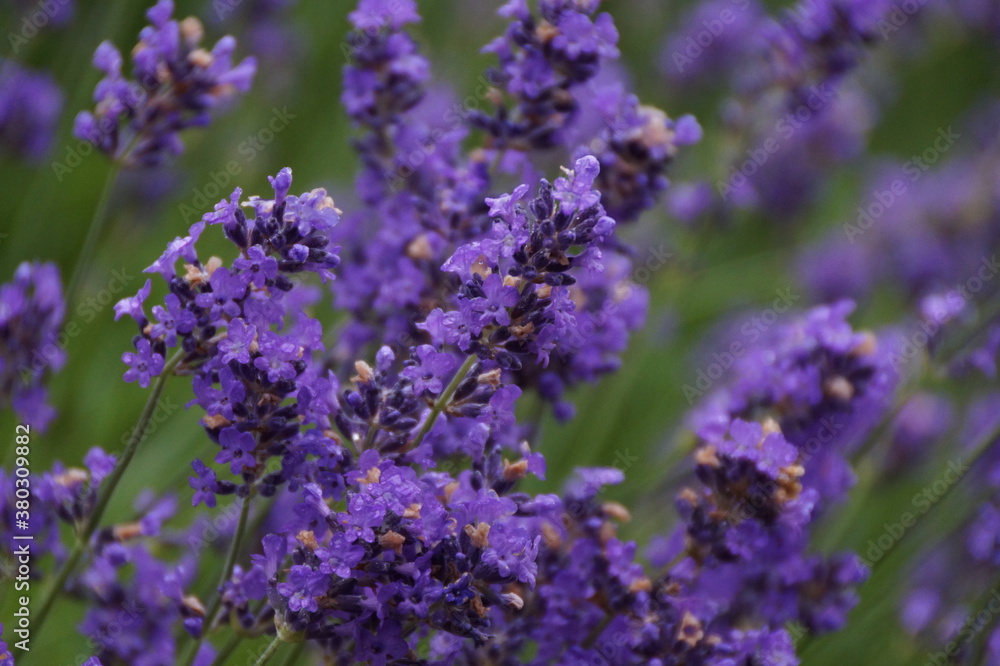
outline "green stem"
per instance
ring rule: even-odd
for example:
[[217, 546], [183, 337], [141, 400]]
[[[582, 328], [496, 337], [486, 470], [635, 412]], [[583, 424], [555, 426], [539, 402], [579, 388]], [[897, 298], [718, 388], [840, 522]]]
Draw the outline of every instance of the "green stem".
[[72, 305], [93, 257], [96, 245], [108, 220], [108, 209], [112, 193], [120, 169], [119, 165], [112, 165], [106, 179], [80, 253], [75, 264], [72, 275], [67, 285], [65, 297], [67, 303]]
[[254, 664], [254, 666], [265, 666], [275, 654], [280, 647], [282, 642], [280, 638], [276, 636], [257, 660]]
[[423, 439], [433, 426], [436, 420], [440, 414], [448, 404], [459, 386], [476, 361], [477, 356], [473, 353], [465, 361], [455, 374], [451, 381], [432, 406], [431, 411], [424, 423], [419, 430], [408, 449], [414, 449], [419, 446]]
[[81, 558], [100, 522], [114, 492], [130, 463], [139, 445], [144, 438], [151, 419], [168, 378], [184, 356], [183, 349], [179, 351], [168, 361], [154, 383], [146, 404], [134, 429], [130, 439], [111, 473], [103, 480], [98, 500], [91, 515], [78, 535], [77, 541], [72, 552], [56, 575], [44, 598], [40, 609], [34, 619], [33, 626], [34, 631], [39, 633], [65, 583]]
[[206, 636], [210, 632], [222, 605], [222, 597], [221, 590], [230, 577], [240, 550], [241, 545], [246, 532], [252, 495], [248, 495], [243, 501], [237, 526], [216, 590], [211, 606], [205, 615], [202, 630], [192, 647], [183, 663], [186, 666], [190, 666], [194, 661]]
[[305, 649], [307, 642], [301, 640], [289, 654], [283, 663], [283, 666], [294, 666]]

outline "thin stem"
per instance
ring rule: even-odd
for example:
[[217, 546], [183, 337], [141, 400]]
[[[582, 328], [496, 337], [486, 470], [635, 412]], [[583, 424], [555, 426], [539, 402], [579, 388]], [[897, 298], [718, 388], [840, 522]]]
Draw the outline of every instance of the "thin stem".
[[436, 420], [440, 414], [448, 404], [461, 383], [469, 371], [477, 360], [477, 356], [472, 353], [465, 361], [455, 374], [451, 381], [432, 406], [430, 413], [415, 437], [412, 443], [408, 448], [413, 449], [419, 446], [423, 439], [433, 426]]
[[77, 294], [85, 274], [91, 263], [97, 242], [108, 220], [108, 207], [120, 167], [113, 163], [107, 176], [80, 253], [77, 259], [70, 279], [67, 286], [65, 297], [67, 303], [72, 304]]
[[257, 660], [254, 664], [254, 666], [265, 666], [275, 654], [280, 647], [282, 642], [280, 637], [276, 636]]
[[56, 575], [43, 600], [41, 607], [34, 619], [33, 629], [39, 633], [56, 599], [62, 590], [69, 576], [77, 565], [102, 519], [105, 511], [116, 488], [134, 456], [139, 445], [144, 438], [151, 419], [168, 378], [184, 356], [183, 350], [179, 350], [168, 362], [154, 383], [146, 404], [134, 429], [130, 439], [112, 471], [103, 481], [98, 500], [91, 515], [78, 535], [77, 541], [72, 552]]
[[40, 630], [60, 593], [64, 587], [69, 576], [81, 559], [83, 552], [82, 542], [78, 540], [69, 556], [57, 573], [56, 576], [43, 599], [42, 605], [35, 618], [34, 627], [36, 631]]
[[222, 602], [221, 590], [230, 577], [240, 550], [247, 526], [252, 495], [248, 495], [243, 501], [237, 526], [216, 590], [211, 606], [206, 613], [201, 633], [195, 641], [183, 664], [189, 666], [193, 663], [205, 638], [211, 629], [221, 608]]

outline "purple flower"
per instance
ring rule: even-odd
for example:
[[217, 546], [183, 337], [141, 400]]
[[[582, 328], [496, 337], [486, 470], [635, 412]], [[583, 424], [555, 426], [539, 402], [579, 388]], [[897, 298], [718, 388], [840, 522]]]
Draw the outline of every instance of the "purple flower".
[[48, 403], [44, 381], [49, 374], [59, 371], [66, 362], [65, 345], [60, 338], [65, 311], [61, 282], [58, 270], [54, 265], [24, 262], [18, 266], [11, 282], [0, 285], [0, 408], [11, 406], [21, 420], [40, 431], [45, 431], [56, 412]]
[[212, 274], [209, 280], [211, 290], [200, 293], [195, 297], [195, 303], [201, 308], [210, 308], [211, 317], [215, 322], [226, 316], [231, 318], [239, 316], [240, 310], [239, 300], [243, 299], [247, 291], [247, 284], [223, 266], [216, 269]]
[[184, 237], [178, 237], [171, 241], [161, 256], [152, 264], [143, 271], [147, 273], [158, 273], [166, 280], [170, 280], [175, 274], [175, 265], [178, 259], [182, 258], [189, 262], [195, 262], [197, 258], [195, 251], [195, 246], [205, 227], [205, 222], [198, 222], [191, 226], [189, 235]]
[[[55, 131], [62, 105], [62, 93], [50, 76], [23, 68], [10, 60], [0, 59], [0, 145], [18, 155], [32, 161], [39, 161], [48, 153], [55, 135]], [[57, 176], [62, 177], [57, 168]]]
[[288, 608], [293, 611], [315, 611], [319, 609], [315, 599], [325, 594], [329, 586], [329, 576], [306, 566], [297, 565], [290, 568], [287, 582], [282, 583], [277, 586], [278, 591], [288, 599]]
[[93, 65], [105, 74], [94, 92], [95, 111], [78, 113], [74, 126], [74, 135], [90, 142], [114, 160], [127, 164], [157, 165], [183, 151], [178, 133], [190, 127], [203, 126], [209, 122], [209, 111], [249, 88], [256, 69], [254, 58], [247, 58], [234, 66], [235, 39], [225, 36], [209, 51], [199, 47], [204, 28], [194, 17], [178, 22], [171, 19], [174, 7], [172, 0], [161, 0], [146, 13], [151, 25], [141, 30], [138, 45], [131, 51], [135, 81], [122, 76], [122, 56], [110, 42], [102, 42], [94, 54]]
[[456, 368], [457, 362], [452, 355], [436, 351], [432, 345], [421, 345], [414, 349], [411, 355], [416, 357], [417, 364], [409, 366], [402, 371], [401, 376], [412, 381], [414, 392], [419, 395], [426, 391], [433, 395], [439, 394], [443, 389], [445, 380]]
[[268, 381], [273, 382], [294, 379], [297, 373], [293, 363], [301, 358], [303, 354], [303, 349], [293, 342], [269, 331], [260, 336], [259, 347], [260, 355], [254, 359], [254, 366], [261, 371], [266, 373]]
[[114, 306], [115, 316], [115, 321], [117, 321], [123, 316], [130, 316], [143, 328], [148, 321], [144, 309], [143, 304], [149, 296], [152, 284], [151, 280], [147, 279], [145, 283], [136, 295], [122, 299]]
[[137, 381], [142, 388], [147, 388], [152, 377], [158, 376], [164, 368], [164, 357], [153, 351], [152, 345], [148, 339], [142, 338], [136, 342], [136, 353], [126, 352], [122, 354], [122, 361], [131, 367], [124, 373], [123, 377], [126, 382]]
[[247, 274], [247, 278], [256, 288], [263, 288], [268, 280], [274, 278], [278, 272], [278, 262], [272, 257], [267, 256], [261, 246], [253, 245], [246, 252], [248, 258], [241, 258], [234, 261], [233, 266]]
[[243, 468], [253, 467], [256, 463], [255, 452], [257, 443], [252, 433], [241, 432], [235, 428], [230, 427], [222, 430], [219, 436], [219, 442], [221, 449], [215, 458], [216, 462], [221, 464], [230, 463], [232, 474], [240, 474]]
[[189, 482], [195, 492], [192, 498], [192, 506], [196, 506], [203, 501], [207, 507], [212, 508], [216, 507], [216, 496], [218, 489], [218, 484], [216, 474], [213, 470], [207, 467], [202, 461], [196, 459], [192, 461], [191, 465], [195, 472], [196, 477], [189, 477]]
[[488, 407], [480, 417], [481, 421], [500, 427], [513, 424], [515, 420], [515, 403], [522, 393], [521, 389], [516, 386], [506, 386], [497, 390], [489, 400]]
[[167, 345], [171, 347], [176, 345], [178, 334], [186, 335], [190, 333], [196, 324], [195, 315], [189, 310], [182, 308], [179, 297], [174, 294], [168, 294], [165, 299], [166, 308], [159, 306], [154, 306], [152, 310], [157, 322], [150, 331], [150, 335], [154, 337], [163, 336]]
[[502, 277], [497, 274], [491, 274], [485, 278], [482, 285], [483, 297], [472, 300], [470, 304], [472, 309], [478, 316], [478, 322], [479, 327], [487, 326], [495, 323], [504, 326], [510, 325], [511, 321], [508, 310], [516, 304], [520, 295], [514, 287], [505, 285]]
[[234, 360], [242, 364], [250, 364], [251, 348], [255, 343], [257, 332], [253, 324], [247, 324], [241, 319], [233, 319], [228, 325], [226, 338], [219, 343], [219, 349], [222, 353], [221, 360], [225, 364]]

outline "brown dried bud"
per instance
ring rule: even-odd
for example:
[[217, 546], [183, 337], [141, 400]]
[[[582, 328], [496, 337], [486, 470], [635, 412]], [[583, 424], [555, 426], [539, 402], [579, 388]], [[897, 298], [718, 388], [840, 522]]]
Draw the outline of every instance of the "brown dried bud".
[[205, 427], [211, 429], [227, 427], [231, 422], [222, 415], [217, 414], [215, 415], [206, 415], [202, 417], [201, 422]]
[[214, 58], [210, 52], [204, 49], [200, 48], [189, 53], [188, 60], [194, 66], [202, 68], [208, 68], [213, 63]]
[[718, 467], [720, 462], [717, 456], [716, 448], [712, 445], [704, 445], [696, 450], [694, 456], [696, 464], [711, 467]]
[[823, 388], [825, 394], [830, 397], [843, 402], [849, 402], [854, 396], [854, 386], [845, 378], [839, 375], [827, 379], [824, 383]]
[[368, 383], [374, 380], [374, 373], [371, 367], [364, 361], [359, 360], [355, 362], [355, 367], [357, 374], [351, 380], [357, 384], [361, 384]]
[[517, 481], [525, 478], [528, 470], [528, 461], [523, 459], [510, 463], [508, 460], [504, 459], [503, 479], [507, 481]]
[[492, 370], [478, 375], [477, 380], [478, 384], [488, 385], [495, 388], [499, 387], [501, 382], [502, 372], [500, 368], [495, 368]]
[[621, 522], [629, 522], [631, 519], [631, 514], [625, 506], [617, 502], [611, 501], [603, 503], [602, 510], [605, 515]]
[[867, 331], [862, 333], [863, 339], [860, 343], [851, 350], [851, 354], [858, 356], [869, 356], [875, 353], [878, 345], [876, 336]]
[[488, 536], [490, 529], [489, 524], [480, 522], [474, 528], [471, 524], [465, 526], [465, 533], [469, 536], [473, 546], [480, 549], [483, 549], [489, 546]]
[[114, 539], [119, 542], [124, 542], [138, 537], [142, 535], [142, 529], [140, 523], [136, 522], [113, 526], [112, 533]]
[[201, 601], [195, 595], [187, 595], [182, 598], [183, 605], [194, 615], [198, 617], [204, 617], [206, 611]]
[[319, 546], [314, 533], [309, 530], [302, 530], [296, 535], [296, 539], [306, 548], [311, 551], [315, 551]]
[[398, 533], [390, 530], [378, 538], [379, 545], [384, 548], [392, 550], [398, 554], [402, 552], [402, 547], [405, 542], [405, 537]]
[[699, 643], [704, 636], [704, 632], [700, 622], [690, 611], [686, 611], [682, 619], [678, 632], [677, 639], [693, 647]]
[[407, 257], [417, 260], [429, 260], [433, 258], [433, 252], [430, 243], [426, 234], [420, 234], [408, 243], [406, 250]]
[[190, 44], [196, 44], [202, 41], [204, 30], [202, 23], [198, 18], [192, 16], [186, 18], [179, 22], [179, 31], [182, 38]]

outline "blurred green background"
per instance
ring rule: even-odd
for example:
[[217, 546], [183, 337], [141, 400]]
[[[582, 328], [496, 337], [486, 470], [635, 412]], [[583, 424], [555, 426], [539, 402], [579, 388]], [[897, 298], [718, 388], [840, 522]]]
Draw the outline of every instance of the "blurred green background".
[[[705, 352], [704, 339], [729, 314], [767, 307], [778, 289], [798, 289], [791, 267], [798, 246], [850, 218], [862, 191], [860, 160], [835, 169], [818, 205], [791, 224], [778, 225], [764, 216], [746, 215], [724, 233], [698, 234], [678, 226], [660, 207], [629, 232], [641, 244], [672, 246], [675, 258], [649, 280], [654, 305], [648, 326], [634, 338], [621, 371], [598, 384], [575, 390], [578, 418], [563, 427], [546, 418], [539, 446], [550, 462], [547, 488], [558, 488], [573, 465], [613, 465], [626, 468], [627, 482], [608, 494], [635, 509], [625, 534], [643, 543], [653, 534], [668, 532], [675, 519], [672, 501], [685, 441], [684, 418], [689, 406], [681, 387], [693, 381]], [[175, 167], [151, 179], [121, 179], [111, 204], [113, 214], [81, 292], [84, 300], [106, 292], [116, 272], [128, 276], [127, 293], [134, 293], [144, 282], [141, 272], [175, 236], [187, 233], [183, 205], [206, 211], [192, 200], [231, 159], [239, 160], [243, 172], [223, 191], [239, 184], [247, 195], [267, 190], [266, 176], [287, 165], [294, 169], [297, 191], [323, 185], [344, 209], [349, 206], [357, 161], [349, 146], [351, 130], [339, 103], [343, 40], [352, 3], [341, 0], [302, 0], [289, 12], [298, 53], [291, 64], [272, 72], [264, 60], [253, 91], [205, 131], [188, 131], [182, 136], [187, 149]], [[64, 162], [79, 142], [70, 135], [73, 114], [88, 106], [98, 75], [89, 64], [94, 47], [107, 37], [127, 52], [144, 22], [145, 2], [78, 2], [76, 17], [66, 29], [45, 32], [20, 51], [17, 59], [52, 71], [67, 95], [59, 136], [49, 160], [34, 168], [3, 156], [0, 160], [0, 279], [7, 280], [20, 260], [55, 260], [67, 276], [72, 269], [110, 166], [102, 156], [91, 154], [59, 181], [50, 161]], [[60, 415], [46, 435], [33, 437], [32, 468], [39, 473], [57, 459], [76, 465], [92, 445], [119, 452], [147, 396], [143, 389], [121, 381], [120, 353], [128, 349], [133, 325], [114, 321], [108, 294], [94, 316], [72, 304], [66, 320], [80, 323], [80, 335], [68, 340], [69, 365], [49, 383]], [[883, 107], [867, 153], [900, 162], [924, 147], [935, 129], [952, 123], [975, 101], [1000, 91], [1000, 71], [995, 44], [963, 39], [944, 29], [919, 54], [876, 51], [864, 67], [886, 68], [894, 74], [895, 88], [879, 91]], [[954, 519], [961, 497], [933, 510], [926, 523], [876, 568], [846, 631], [809, 643], [802, 663], [809, 665], [852, 663], [895, 665], [924, 663], [925, 656], [898, 627], [895, 617], [899, 592], [906, 584], [905, 560]], [[675, 30], [688, 3], [653, 0], [608, 0], [603, 7], [616, 17], [624, 62], [642, 99], [674, 115], [693, 112], [706, 128], [704, 143], [686, 151], [673, 172], [676, 178], [718, 176], [718, 93], [686, 98], [668, 87], [656, 67], [666, 33]], [[424, 22], [414, 30], [434, 67], [435, 77], [465, 96], [492, 59], [478, 50], [505, 27], [492, 13], [498, 2], [420, 1]], [[183, 410], [191, 389], [179, 381], [169, 384], [159, 421], [139, 452], [108, 515], [111, 520], [130, 516], [127, 499], [146, 487], [177, 491], [187, 505], [187, 461], [209, 450], [195, 413]], [[907, 507], [909, 497], [940, 469], [940, 461], [932, 461], [911, 478], [896, 479], [847, 508], [820, 542], [824, 548], [860, 548]], [[48, 655], [31, 663], [71, 664], [85, 642], [73, 631], [83, 609], [62, 603], [36, 645]], [[267, 147], [247, 162], [239, 145], [267, 124], [276, 108], [295, 116]], [[177, 16], [202, 16], [211, 41], [225, 33], [243, 34], [239, 22], [213, 22], [211, 3], [178, 0]], [[900, 313], [892, 299], [875, 294], [856, 316], [856, 324], [875, 327], [891, 322]], [[12, 444], [14, 416], [0, 413], [0, 431]], [[0, 26], [16, 25], [17, 16], [6, 2], [0, 11]], [[0, 621], [9, 618], [11, 603], [5, 586]], [[145, 196], [140, 188], [160, 187], [165, 195]], [[229, 664], [246, 663], [246, 655], [236, 655]]]

